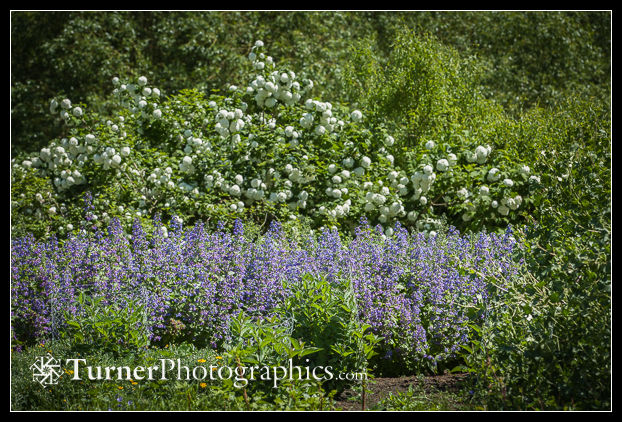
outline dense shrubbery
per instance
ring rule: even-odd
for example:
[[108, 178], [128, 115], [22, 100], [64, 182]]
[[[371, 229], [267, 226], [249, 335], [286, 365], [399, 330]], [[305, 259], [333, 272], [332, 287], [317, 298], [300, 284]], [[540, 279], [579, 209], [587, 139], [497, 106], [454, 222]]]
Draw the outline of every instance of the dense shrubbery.
[[[413, 141], [394, 136], [384, 125], [367, 121], [366, 112], [308, 97], [314, 83], [308, 79], [299, 80], [293, 70], [278, 67], [271, 57], [262, 52], [264, 42], [258, 41], [248, 56], [256, 71], [245, 86], [230, 85], [225, 96], [189, 91], [166, 98], [143, 77], [129, 84], [114, 78], [114, 95], [118, 109], [104, 124], [68, 99], [52, 100], [50, 111], [61, 116], [70, 127], [68, 137], [53, 141], [36, 155], [14, 164], [13, 194], [17, 199], [14, 203], [16, 228], [42, 235], [39, 226], [61, 230], [78, 226], [79, 193], [86, 184], [96, 192], [94, 218], [120, 217], [129, 225], [134, 218], [161, 213], [165, 219], [175, 214], [187, 222], [222, 219], [231, 214], [256, 220], [309, 218], [312, 227], [337, 226], [351, 232], [361, 215], [386, 227], [385, 232], [390, 235], [394, 221], [428, 232], [439, 229], [441, 215], [457, 220], [463, 228], [501, 227], [519, 219], [520, 211], [530, 208], [541, 179], [499, 138], [462, 127], [449, 127], [442, 110], [412, 110], [441, 132], [422, 129]], [[409, 81], [412, 85], [428, 84], [435, 90], [421, 92], [415, 100], [437, 105], [450, 82], [438, 79], [433, 68], [429, 73]], [[409, 38], [404, 50], [423, 60], [421, 67], [428, 67], [427, 58], [439, 49]], [[24, 195], [38, 175], [37, 186], [55, 186], [30, 195]], [[391, 111], [371, 110], [375, 117]], [[413, 102], [401, 101], [405, 110]], [[414, 42], [421, 50], [410, 48]], [[455, 69], [452, 78], [460, 76]]]
[[568, 93], [585, 92], [607, 102], [610, 85], [610, 14], [604, 12], [245, 12], [13, 12], [11, 16], [12, 76], [12, 152], [35, 151], [46, 145], [48, 140], [64, 135], [62, 127], [51, 122], [47, 114], [47, 100], [59, 94], [91, 105], [97, 112], [106, 110], [107, 84], [114, 75], [127, 79], [144, 75], [160, 84], [165, 92], [173, 93], [191, 87], [203, 90], [220, 89], [248, 72], [249, 66], [244, 63], [253, 41], [259, 38], [269, 43], [274, 56], [287, 61], [291, 68], [306, 69], [322, 88], [327, 101], [359, 101], [357, 97], [346, 98], [338, 82], [349, 57], [348, 47], [360, 40], [365, 44], [374, 45], [383, 58], [390, 54], [394, 33], [407, 27], [431, 34], [443, 43], [453, 47], [464, 56], [475, 55], [486, 64], [482, 82], [490, 97], [501, 103], [521, 109], [532, 104], [551, 104]]
[[[12, 251], [13, 333], [17, 344], [66, 333], [49, 347], [82, 351], [109, 361], [113, 355], [128, 360], [167, 351], [144, 348], [145, 342], [177, 345], [189, 341], [199, 346], [226, 346], [230, 362], [252, 362], [261, 353], [276, 363], [288, 354], [309, 352], [317, 362], [340, 362], [352, 370], [369, 364], [378, 375], [452, 366], [474, 372], [474, 397], [488, 409], [605, 409], [610, 406], [611, 244], [610, 13], [596, 12], [12, 13]], [[331, 401], [315, 383], [288, 387], [289, 394], [249, 388], [251, 403], [236, 388], [214, 389], [210, 400], [232, 409], [320, 408]], [[478, 256], [478, 243], [470, 243], [446, 228], [453, 225], [474, 239], [494, 239], [511, 223], [522, 249], [513, 251], [513, 263], [522, 259], [522, 273], [509, 284], [482, 291], [484, 284], [491, 286], [492, 259], [474, 261], [465, 268], [450, 257]], [[146, 390], [136, 387], [136, 408], [204, 408], [202, 386], [166, 387], [159, 392], [167, 399], [150, 404]], [[203, 296], [180, 294], [153, 273], [168, 265], [165, 279], [192, 289], [192, 279], [227, 287], [229, 295], [214, 295], [209, 315], [195, 312]], [[83, 284], [161, 286], [105, 301], [82, 301], [75, 287]], [[225, 251], [219, 257], [199, 248], [219, 262], [222, 280], [207, 277], [186, 243], [195, 238]], [[86, 403], [73, 389], [64, 390], [74, 403], [60, 408], [107, 408], [114, 397], [114, 387], [92, 387], [93, 401]], [[261, 263], [278, 262], [297, 295], [279, 285], [264, 294]], [[474, 276], [482, 295], [467, 314], [437, 291], [451, 291], [454, 298], [478, 298], [464, 289]], [[52, 397], [20, 393], [13, 400], [20, 408], [32, 408], [38, 400], [58, 409]], [[230, 342], [231, 327], [286, 346], [263, 350], [242, 334]], [[66, 314], [48, 311], [54, 300], [67, 300]], [[357, 230], [361, 216], [381, 230]], [[326, 324], [295, 326], [291, 320], [323, 320]], [[19, 367], [37, 348], [27, 347], [17, 358]], [[245, 237], [227, 232], [244, 219]], [[83, 193], [94, 195], [83, 219]], [[276, 220], [282, 223], [282, 234], [266, 231]], [[185, 343], [181, 347], [190, 360], [198, 351]], [[317, 276], [301, 284], [302, 267]], [[364, 337], [367, 323], [380, 338]], [[348, 267], [348, 277], [337, 277], [341, 263]], [[276, 310], [267, 320], [256, 320], [257, 315]], [[159, 252], [168, 258], [148, 266]], [[323, 309], [303, 299], [316, 297]]]

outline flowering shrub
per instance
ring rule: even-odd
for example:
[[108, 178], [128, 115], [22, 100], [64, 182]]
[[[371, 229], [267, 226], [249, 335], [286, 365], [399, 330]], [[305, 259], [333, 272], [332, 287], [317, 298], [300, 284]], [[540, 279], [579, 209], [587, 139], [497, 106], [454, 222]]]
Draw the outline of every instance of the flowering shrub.
[[468, 339], [467, 322], [481, 322], [482, 315], [472, 311], [487, 301], [491, 281], [502, 287], [511, 281], [519, 267], [511, 258], [515, 243], [510, 230], [504, 235], [482, 233], [470, 240], [454, 230], [426, 238], [423, 234], [411, 235], [397, 223], [394, 236], [386, 238], [379, 228], [371, 228], [364, 222], [351, 242], [343, 243], [337, 231], [325, 231], [300, 243], [284, 236], [279, 224], [273, 223], [264, 237], [254, 242], [244, 238], [241, 222], [231, 233], [222, 229], [211, 232], [200, 224], [184, 230], [176, 219], [165, 238], [164, 225], [156, 221], [156, 232], [148, 237], [137, 220], [129, 236], [115, 218], [106, 231], [84, 232], [69, 236], [62, 244], [55, 239], [39, 243], [31, 236], [14, 240], [12, 258], [12, 328], [15, 345], [56, 335], [64, 330], [65, 317], [80, 316], [83, 310], [78, 299], [84, 294], [123, 307], [125, 302], [144, 309], [142, 329], [146, 329], [152, 344], [187, 341], [200, 346], [219, 347], [230, 340], [229, 323], [241, 310], [260, 319], [278, 315], [291, 289], [307, 274], [336, 284], [348, 279], [355, 296], [360, 323], [370, 325], [373, 332], [382, 338], [378, 351], [385, 358], [419, 368], [423, 362], [441, 362], [451, 357]]
[[[386, 235], [391, 234], [396, 220], [403, 226], [431, 232], [437, 231], [444, 214], [464, 227], [505, 226], [530, 204], [530, 191], [539, 182], [528, 166], [500, 167], [494, 163], [497, 150], [486, 144], [459, 151], [449, 139], [421, 140], [421, 144], [406, 148], [382, 126], [367, 122], [365, 112], [307, 96], [315, 84], [286, 68], [279, 68], [272, 57], [265, 53], [262, 41], [256, 41], [249, 55], [255, 73], [244, 86], [230, 85], [224, 95], [213, 93], [209, 96], [192, 89], [167, 98], [143, 76], [134, 81], [113, 80], [113, 92], [118, 109], [113, 117], [101, 120], [84, 105], [75, 105], [68, 99], [53, 99], [49, 110], [66, 121], [70, 136], [52, 141], [36, 155], [12, 164], [14, 221], [18, 235], [34, 230], [40, 220], [63, 233], [79, 227], [79, 195], [86, 187], [95, 192], [93, 217], [106, 223], [117, 216], [126, 228], [133, 220], [158, 213], [168, 217], [175, 215], [190, 223], [196, 220], [247, 218], [309, 219], [315, 227], [328, 226], [352, 230], [362, 215], [383, 226]], [[47, 188], [31, 195], [26, 184], [34, 179]]]

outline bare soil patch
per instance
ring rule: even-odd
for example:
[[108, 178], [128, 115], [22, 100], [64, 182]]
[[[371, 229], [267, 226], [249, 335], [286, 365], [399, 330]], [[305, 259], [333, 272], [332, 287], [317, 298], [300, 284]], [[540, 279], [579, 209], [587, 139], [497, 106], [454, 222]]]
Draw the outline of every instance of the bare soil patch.
[[[431, 376], [427, 376], [423, 378], [416, 376], [407, 376], [391, 378], [379, 378], [369, 381], [368, 386], [368, 390], [365, 401], [366, 401], [365, 410], [369, 410], [392, 393], [394, 395], [407, 392], [411, 386], [421, 389], [430, 394], [442, 392], [449, 392], [456, 393], [460, 391], [464, 382], [468, 375], [459, 373], [457, 374], [447, 374]], [[351, 411], [363, 411], [360, 394], [350, 389], [344, 391], [336, 398], [337, 402], [336, 406], [338, 410]]]

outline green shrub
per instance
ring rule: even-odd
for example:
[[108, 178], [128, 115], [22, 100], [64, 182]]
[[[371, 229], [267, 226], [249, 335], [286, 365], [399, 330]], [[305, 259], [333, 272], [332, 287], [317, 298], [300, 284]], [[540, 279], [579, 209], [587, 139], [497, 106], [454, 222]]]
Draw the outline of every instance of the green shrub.
[[87, 353], [97, 350], [101, 352], [108, 352], [116, 356], [133, 351], [144, 349], [149, 345], [149, 334], [146, 323], [146, 317], [142, 306], [134, 301], [107, 303], [104, 297], [91, 298], [82, 293], [78, 296], [77, 311], [75, 315], [65, 311], [64, 327], [60, 329], [60, 336], [69, 342], [73, 350], [77, 352]]

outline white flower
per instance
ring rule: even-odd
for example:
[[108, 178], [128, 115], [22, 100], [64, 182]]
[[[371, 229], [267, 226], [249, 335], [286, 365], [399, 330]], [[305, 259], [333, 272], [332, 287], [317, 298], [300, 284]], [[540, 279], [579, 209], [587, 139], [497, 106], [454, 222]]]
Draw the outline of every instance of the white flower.
[[130, 155], [130, 148], [126, 146], [127, 147], [122, 147], [120, 152], [123, 157], [126, 157]]
[[351, 114], [351, 116], [350, 116], [353, 121], [358, 122], [362, 119], [362, 113], [358, 110], [354, 110]]
[[507, 206], [503, 205], [500, 205], [497, 210], [501, 215], [506, 216], [508, 215], [510, 210]]
[[161, 110], [159, 109], [155, 109], [152, 114], [153, 116], [154, 117], [158, 119], [161, 118], [162, 114]]
[[433, 173], [433, 167], [431, 165], [428, 165], [424, 166], [423, 170], [425, 174], [429, 175]]
[[351, 168], [354, 164], [354, 159], [350, 157], [348, 157], [343, 160], [343, 165], [348, 168]]
[[369, 167], [371, 164], [371, 160], [369, 157], [365, 156], [363, 157], [362, 158], [360, 163], [362, 168], [363, 167], [365, 169], [369, 168]]
[[448, 159], [449, 165], [454, 166], [457, 162], [457, 157], [455, 154], [451, 153], [449, 153], [447, 159]]
[[540, 177], [535, 175], [533, 175], [529, 177], [529, 181], [532, 183], [540, 183]]
[[236, 175], [234, 179], [235, 183], [239, 185], [243, 183], [243, 176], [239, 174], [237, 175]]
[[488, 150], [484, 147], [480, 145], [475, 149], [475, 153], [477, 157], [478, 161], [483, 159], [484, 161], [488, 154]]
[[317, 125], [315, 129], [315, 133], [320, 136], [325, 134], [326, 132], [326, 127], [322, 125]]
[[421, 196], [419, 199], [420, 204], [425, 206], [427, 203], [428, 202], [426, 197], [425, 196]]
[[493, 168], [491, 169], [490, 169], [487, 175], [487, 180], [490, 182], [494, 182], [498, 180], [501, 176], [499, 173], [499, 169], [497, 168]]
[[486, 186], [480, 186], [479, 193], [482, 196], [488, 195], [489, 193], [489, 188]]
[[241, 194], [241, 190], [240, 188], [236, 183], [229, 188], [229, 192], [231, 195], [238, 196]]
[[256, 40], [255, 44], [253, 45], [258, 48], [265, 46], [264, 45], [264, 44], [262, 40]]
[[389, 146], [390, 146], [394, 145], [395, 141], [393, 137], [389, 135], [385, 137], [385, 143]]
[[468, 197], [469, 195], [469, 193], [467, 189], [465, 188], [461, 188], [461, 189], [457, 191], [457, 195], [461, 198], [464, 199]]
[[114, 154], [111, 160], [112, 161], [112, 165], [116, 166], [120, 165], [121, 161], [121, 157], [118, 154]]
[[61, 107], [66, 110], [71, 108], [71, 101], [68, 99], [64, 99], [61, 103]]
[[435, 145], [434, 141], [430, 140], [425, 143], [425, 148], [429, 150], [433, 149]]
[[449, 167], [449, 163], [447, 159], [441, 159], [437, 161], [436, 168], [439, 171], [446, 171]]
[[514, 184], [514, 183], [511, 179], [507, 178], [503, 180], [503, 184], [508, 187], [512, 187]]
[[58, 105], [58, 102], [54, 99], [52, 99], [50, 103], [50, 111], [51, 113], [55, 113], [57, 109]]
[[496, 200], [493, 200], [491, 203], [491, 207], [493, 208], [497, 208], [499, 204], [498, 203]]
[[530, 168], [526, 165], [524, 165], [520, 167], [520, 172], [523, 174], [528, 175], [530, 172]]
[[144, 76], [142, 76], [138, 78], [138, 84], [141, 86], [145, 86], [147, 83], [147, 78]]
[[83, 113], [81, 108], [80, 107], [76, 107], [72, 110], [72, 114], [76, 117], [81, 117]]

